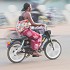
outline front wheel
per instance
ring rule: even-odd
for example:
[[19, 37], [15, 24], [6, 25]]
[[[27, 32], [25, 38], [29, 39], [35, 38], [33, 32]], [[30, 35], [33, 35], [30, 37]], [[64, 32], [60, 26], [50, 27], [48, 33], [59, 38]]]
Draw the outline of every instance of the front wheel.
[[49, 58], [49, 59], [53, 60], [59, 57], [61, 53], [62, 49], [60, 44], [57, 40], [53, 39], [51, 43], [51, 41], [48, 41], [45, 45], [44, 52], [47, 58]]
[[[22, 61], [25, 57], [25, 53], [21, 53], [21, 49], [20, 45], [21, 47], [21, 42], [19, 41], [13, 41], [10, 45], [10, 46], [7, 51], [7, 55], [9, 60], [14, 63], [18, 63]], [[25, 52], [25, 49], [23, 49], [23, 52]]]

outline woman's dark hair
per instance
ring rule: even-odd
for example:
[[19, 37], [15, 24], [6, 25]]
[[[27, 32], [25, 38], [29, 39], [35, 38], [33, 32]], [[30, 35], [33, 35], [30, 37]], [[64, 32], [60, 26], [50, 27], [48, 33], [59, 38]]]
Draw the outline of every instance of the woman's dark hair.
[[20, 11], [24, 11], [28, 9], [29, 6], [30, 8], [30, 4], [29, 3], [25, 3], [22, 10]]

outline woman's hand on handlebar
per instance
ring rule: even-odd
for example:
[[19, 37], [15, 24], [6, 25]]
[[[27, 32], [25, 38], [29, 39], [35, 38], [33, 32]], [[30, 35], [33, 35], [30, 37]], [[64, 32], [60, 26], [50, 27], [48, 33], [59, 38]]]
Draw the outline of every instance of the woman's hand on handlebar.
[[41, 26], [45, 27], [45, 24], [41, 24]]

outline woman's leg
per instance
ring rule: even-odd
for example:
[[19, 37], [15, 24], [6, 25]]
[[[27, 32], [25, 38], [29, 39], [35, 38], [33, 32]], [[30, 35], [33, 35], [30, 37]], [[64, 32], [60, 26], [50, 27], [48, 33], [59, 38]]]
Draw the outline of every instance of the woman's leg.
[[42, 36], [36, 32], [30, 29], [26, 29], [23, 33], [22, 31], [22, 35], [24, 35], [30, 38], [31, 40], [31, 48], [34, 50], [38, 50], [41, 45], [42, 41]]
[[[31, 40], [31, 46], [33, 50], [38, 50], [40, 48], [42, 41], [42, 36], [40, 35], [38, 35], [38, 39], [35, 40]], [[34, 36], [33, 35], [33, 37], [34, 37]]]

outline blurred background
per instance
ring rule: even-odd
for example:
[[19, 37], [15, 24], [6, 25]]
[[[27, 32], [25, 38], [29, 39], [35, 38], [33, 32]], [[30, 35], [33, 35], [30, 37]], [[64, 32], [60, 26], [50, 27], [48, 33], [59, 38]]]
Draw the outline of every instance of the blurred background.
[[48, 25], [53, 25], [62, 23], [66, 23], [66, 20], [69, 24], [70, 19], [69, 21], [69, 17], [70, 13], [69, 14], [70, 8], [69, 10], [70, 6], [70, 3], [69, 5], [70, 1], [70, 0], [0, 0], [0, 26], [4, 26], [4, 27], [8, 25], [12, 27], [14, 27], [18, 19], [19, 15], [21, 15], [21, 9], [22, 9], [25, 2], [28, 2], [32, 4], [32, 9], [33, 7], [32, 12], [32, 17], [35, 22], [39, 22], [44, 23]]
[[[46, 69], [51, 70], [51, 69], [54, 70], [70, 70], [70, 54], [69, 56], [70, 50], [70, 0], [0, 0], [0, 69], [3, 70], [7, 70], [12, 69], [10, 70], [15, 70], [16, 67], [17, 69], [17, 70], [26, 68], [24, 69], [28, 70], [48, 70]], [[42, 23], [47, 25], [47, 29], [50, 30], [51, 30], [52, 38], [57, 39], [60, 43], [62, 47], [62, 55], [58, 59], [54, 61], [49, 61], [51, 60], [46, 59], [46, 57], [43, 57], [44, 55], [40, 58], [35, 58], [29, 57], [31, 58], [27, 59], [21, 63], [19, 64], [14, 64], [10, 63], [10, 62], [7, 57], [7, 49], [6, 45], [8, 40], [7, 37], [11, 36], [10, 37], [14, 36], [12, 34], [14, 33], [16, 35], [14, 32], [14, 29], [18, 20], [18, 18], [21, 14], [22, 13], [21, 10], [22, 9], [25, 2], [30, 2], [28, 3], [32, 4], [32, 12], [31, 12], [33, 20], [36, 22]]]

